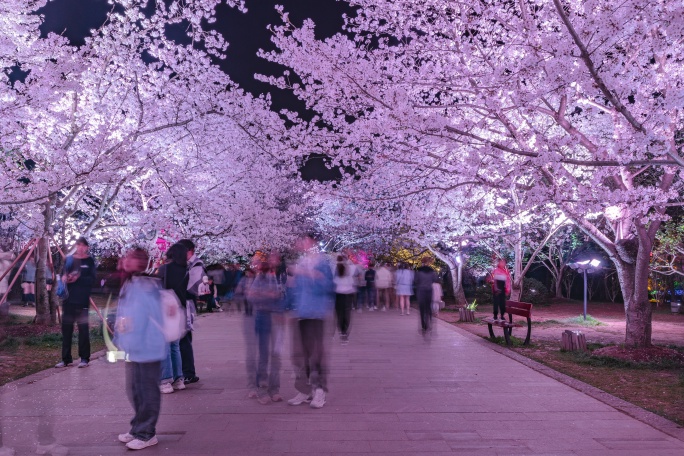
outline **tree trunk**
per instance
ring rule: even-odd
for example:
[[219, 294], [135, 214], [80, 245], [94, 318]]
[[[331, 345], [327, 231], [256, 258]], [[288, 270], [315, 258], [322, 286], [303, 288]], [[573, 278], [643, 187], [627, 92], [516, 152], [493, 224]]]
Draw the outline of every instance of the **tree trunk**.
[[51, 317], [50, 294], [47, 290], [46, 285], [46, 279], [51, 273], [48, 267], [49, 243], [47, 235], [50, 231], [53, 220], [52, 200], [51, 199], [46, 202], [43, 214], [44, 218], [43, 223], [44, 234], [39, 240], [37, 250], [38, 261], [36, 267], [36, 316], [35, 323], [41, 325], [48, 325], [54, 323]]
[[558, 298], [563, 298], [562, 291], [562, 272], [557, 275], [559, 276], [554, 277], [555, 297]]
[[514, 264], [512, 278], [511, 294], [510, 299], [514, 301], [520, 301], [523, 290], [523, 280], [524, 276], [523, 269], [523, 251], [522, 224], [517, 225], [518, 230], [514, 247]]
[[[445, 263], [449, 268], [452, 284], [452, 289], [455, 301], [457, 305], [462, 306], [466, 305], [467, 303], [462, 285], [462, 277], [463, 267], [462, 262], [454, 261], [450, 256], [439, 251], [435, 248], [428, 246], [427, 248], [439, 259]], [[460, 256], [460, 252], [456, 254]]]
[[645, 249], [640, 245], [635, 263], [628, 263], [621, 260], [615, 261], [617, 272], [624, 301], [624, 306], [626, 318], [626, 324], [625, 345], [629, 347], [651, 347], [652, 327], [652, 307], [648, 297], [648, 291], [649, 259], [650, 249]]
[[451, 272], [455, 302], [459, 306], [465, 306], [467, 302], [462, 284], [462, 279], [463, 267], [462, 262], [457, 262], [454, 269], [450, 266], [450, 272]]

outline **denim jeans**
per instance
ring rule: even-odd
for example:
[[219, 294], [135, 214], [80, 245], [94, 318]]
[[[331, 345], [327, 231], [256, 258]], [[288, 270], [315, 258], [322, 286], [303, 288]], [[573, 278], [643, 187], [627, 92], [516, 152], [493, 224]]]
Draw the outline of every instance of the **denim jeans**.
[[126, 363], [126, 387], [129, 399], [134, 408], [135, 414], [130, 423], [131, 427], [130, 433], [133, 437], [145, 441], [149, 440], [156, 435], [156, 424], [159, 418], [161, 403], [161, 395], [158, 384], [161, 367], [161, 361], [145, 363], [130, 362]]
[[368, 308], [371, 308], [376, 307], [377, 303], [376, 299], [377, 295], [377, 294], [375, 286], [367, 286], [366, 289], [366, 301]]
[[324, 342], [325, 332], [325, 321], [316, 319], [296, 320], [293, 333], [293, 360], [295, 375], [295, 390], [305, 394], [309, 394], [316, 389], [322, 389], [327, 392], [327, 379], [328, 371], [326, 351]]
[[183, 377], [182, 360], [180, 350], [179, 341], [169, 343], [167, 357], [162, 361], [161, 370], [161, 378], [162, 382], [167, 381], [174, 381]]
[[243, 333], [245, 341], [245, 363], [247, 378], [247, 388], [255, 390], [257, 387], [256, 379], [257, 377], [257, 339], [255, 325], [255, 317], [250, 313], [245, 313], [243, 320]]
[[256, 385], [258, 386], [260, 395], [273, 395], [279, 392], [280, 382], [281, 358], [283, 331], [283, 314], [263, 311], [257, 311], [255, 314], [255, 328], [258, 347], [258, 358], [256, 374]]

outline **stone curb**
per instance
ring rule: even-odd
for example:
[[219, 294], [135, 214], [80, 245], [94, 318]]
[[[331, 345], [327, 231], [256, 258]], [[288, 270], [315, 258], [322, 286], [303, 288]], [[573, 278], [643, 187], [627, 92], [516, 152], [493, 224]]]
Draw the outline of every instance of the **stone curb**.
[[648, 425], [672, 437], [684, 442], [684, 428], [669, 420], [626, 401], [588, 384], [553, 369], [505, 347], [500, 346], [455, 325], [439, 319], [440, 324], [447, 325], [463, 336], [477, 343], [512, 359], [532, 369], [579, 391], [614, 408], [619, 411]]

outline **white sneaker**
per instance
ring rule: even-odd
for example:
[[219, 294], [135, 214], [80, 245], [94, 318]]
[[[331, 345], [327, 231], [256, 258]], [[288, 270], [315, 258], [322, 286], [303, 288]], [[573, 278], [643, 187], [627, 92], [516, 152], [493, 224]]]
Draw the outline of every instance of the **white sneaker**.
[[78, 368], [85, 368], [89, 366], [89, 362], [87, 361], [80, 361], [78, 365]]
[[383, 312], [386, 312], [387, 311], [387, 307], [385, 305], [382, 309]]
[[182, 390], [186, 389], [186, 388], [183, 377], [179, 377], [181, 378], [176, 379], [171, 385], [174, 390]]
[[311, 396], [300, 392], [298, 392], [296, 396], [288, 401], [289, 406], [290, 405], [300, 405], [306, 402], [311, 402]]
[[312, 400], [310, 404], [310, 407], [315, 408], [322, 408], [326, 402], [326, 394], [324, 390], [319, 388], [315, 390], [313, 399]]
[[135, 439], [126, 444], [126, 447], [132, 450], [139, 450], [158, 444], [158, 440], [155, 435], [152, 438], [146, 441]]
[[161, 383], [159, 389], [160, 387], [160, 392], [163, 394], [169, 394], [174, 392], [174, 389], [171, 383]]
[[135, 438], [135, 437], [131, 435], [131, 434], [127, 432], [128, 433], [120, 434], [118, 436], [118, 441], [122, 442], [123, 443], [128, 443], [136, 439]]

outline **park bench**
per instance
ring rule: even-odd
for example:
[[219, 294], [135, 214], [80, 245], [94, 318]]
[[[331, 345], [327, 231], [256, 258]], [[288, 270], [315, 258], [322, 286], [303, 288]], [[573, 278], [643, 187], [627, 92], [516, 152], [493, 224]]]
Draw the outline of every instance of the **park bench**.
[[508, 300], [506, 303], [506, 313], [508, 313], [508, 321], [503, 320], [495, 321], [492, 317], [484, 318], [482, 321], [488, 324], [489, 334], [492, 339], [495, 337], [493, 329], [493, 326], [497, 326], [503, 328], [506, 344], [510, 346], [510, 336], [514, 327], [523, 327], [523, 325], [518, 322], [513, 323], [513, 314], [527, 318], [527, 334], [524, 345], [528, 345], [530, 340], [531, 332], [531, 314], [532, 304], [521, 302]]

